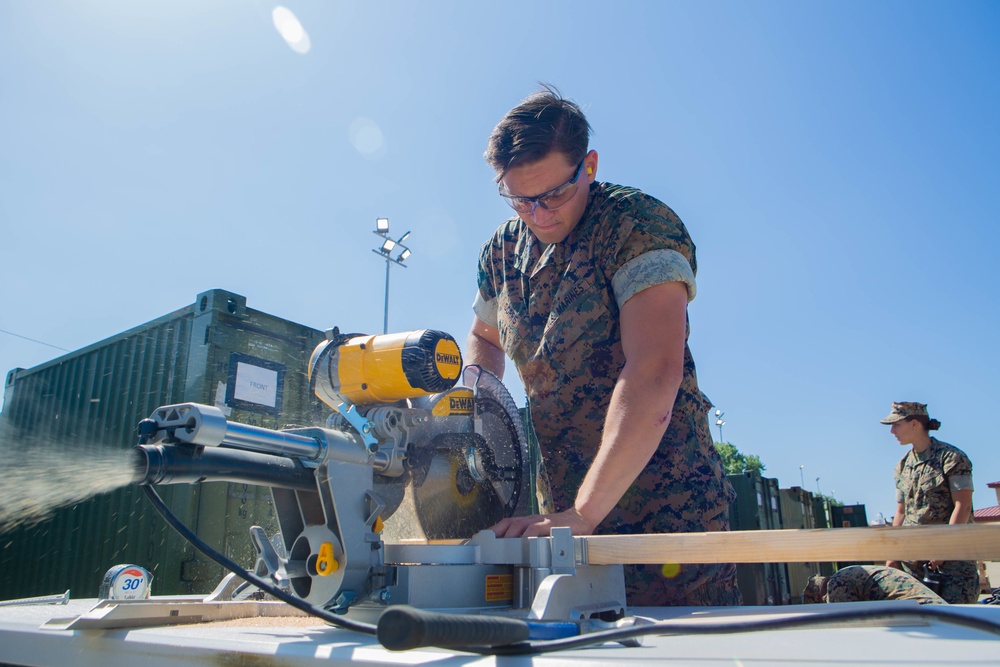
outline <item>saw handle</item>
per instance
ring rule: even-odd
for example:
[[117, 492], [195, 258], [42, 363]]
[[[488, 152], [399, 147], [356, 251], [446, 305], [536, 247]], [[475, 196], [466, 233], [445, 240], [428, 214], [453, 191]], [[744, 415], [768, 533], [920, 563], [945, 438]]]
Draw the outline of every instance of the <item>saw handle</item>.
[[377, 638], [385, 648], [396, 651], [424, 647], [494, 646], [517, 643], [529, 639], [530, 624], [520, 619], [481, 615], [463, 615], [424, 611], [407, 605], [394, 605], [381, 614], [377, 626]]

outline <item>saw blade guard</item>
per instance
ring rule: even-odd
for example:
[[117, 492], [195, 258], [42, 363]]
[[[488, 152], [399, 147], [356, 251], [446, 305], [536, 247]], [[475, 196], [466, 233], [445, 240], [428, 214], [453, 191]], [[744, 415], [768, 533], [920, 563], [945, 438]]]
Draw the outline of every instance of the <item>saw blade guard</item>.
[[[467, 538], [507, 517], [526, 514], [531, 498], [531, 463], [522, 418], [511, 396], [497, 376], [474, 365], [464, 372], [462, 382], [445, 394], [411, 402], [415, 405], [426, 405], [430, 414], [426, 425], [432, 436], [409, 451], [409, 469], [402, 500], [394, 516], [386, 524], [385, 538], [390, 541], [457, 539]], [[462, 428], [455, 428], [455, 419], [463, 413]]]

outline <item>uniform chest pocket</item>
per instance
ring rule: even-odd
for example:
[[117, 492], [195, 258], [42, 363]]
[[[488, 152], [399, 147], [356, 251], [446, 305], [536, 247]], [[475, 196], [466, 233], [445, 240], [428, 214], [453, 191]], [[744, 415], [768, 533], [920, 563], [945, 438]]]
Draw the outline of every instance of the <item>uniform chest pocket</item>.
[[566, 289], [559, 291], [553, 299], [551, 309], [543, 331], [542, 348], [549, 354], [567, 348], [580, 341], [605, 340], [617, 326], [616, 317], [610, 311], [604, 294], [597, 288], [592, 276], [576, 281]]
[[919, 481], [919, 487], [922, 492], [927, 493], [931, 492], [939, 488], [944, 487], [946, 480], [944, 475], [941, 471], [934, 469], [927, 469], [921, 473]]

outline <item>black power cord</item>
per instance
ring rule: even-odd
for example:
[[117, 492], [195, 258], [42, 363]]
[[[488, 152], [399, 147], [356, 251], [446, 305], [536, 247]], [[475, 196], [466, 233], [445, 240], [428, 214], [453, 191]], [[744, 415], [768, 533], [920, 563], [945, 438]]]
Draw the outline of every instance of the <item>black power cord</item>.
[[[821, 612], [796, 617], [694, 625], [676, 622], [663, 621], [645, 625], [596, 631], [562, 639], [538, 641], [523, 641], [495, 646], [469, 646], [447, 645], [449, 650], [485, 655], [528, 655], [575, 649], [611, 642], [619, 642], [645, 636], [730, 634], [820, 626], [848, 621], [911, 618], [919, 620], [933, 619], [1000, 635], [1000, 623], [964, 614], [933, 605], [924, 605], [914, 608], [884, 609], [826, 609]], [[383, 614], [378, 626], [351, 620], [316, 607], [280, 589], [252, 574], [207, 544], [174, 515], [151, 486], [145, 485], [143, 489], [154, 507], [172, 528], [199, 550], [221, 566], [273, 596], [300, 610], [341, 628], [381, 638], [390, 635], [393, 629], [382, 621], [388, 618], [398, 619], [398, 614]], [[458, 623], [475, 623], [475, 617], [454, 614], [436, 616], [450, 616]], [[417, 643], [390, 647], [394, 650], [436, 645]]]
[[902, 609], [826, 609], [821, 612], [797, 617], [695, 625], [675, 622], [663, 621], [648, 625], [599, 631], [569, 638], [491, 647], [467, 647], [459, 650], [486, 655], [513, 655], [536, 654], [581, 648], [600, 643], [615, 642], [645, 636], [729, 634], [821, 626], [849, 621], [912, 618], [916, 620], [933, 619], [1000, 635], [1000, 623], [970, 616], [929, 605], [923, 605], [916, 608]]
[[317, 607], [269, 583], [249, 572], [233, 561], [210, 546], [180, 521], [171, 511], [152, 487], [144, 484], [143, 489], [153, 506], [166, 522], [186, 540], [216, 563], [276, 598], [304, 612], [317, 617], [337, 627], [370, 635], [377, 635], [377, 629], [375, 625], [351, 620]]

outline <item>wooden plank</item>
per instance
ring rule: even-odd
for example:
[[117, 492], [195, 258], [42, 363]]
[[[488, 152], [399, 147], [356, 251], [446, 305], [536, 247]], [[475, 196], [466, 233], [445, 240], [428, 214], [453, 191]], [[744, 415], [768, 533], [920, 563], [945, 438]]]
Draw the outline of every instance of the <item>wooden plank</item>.
[[910, 560], [1000, 560], [1000, 525], [970, 524], [960, 526], [942, 525], [926, 526], [732, 531], [728, 532], [590, 536], [576, 538], [586, 542], [586, 562], [593, 564], [734, 563], [768, 563]]

